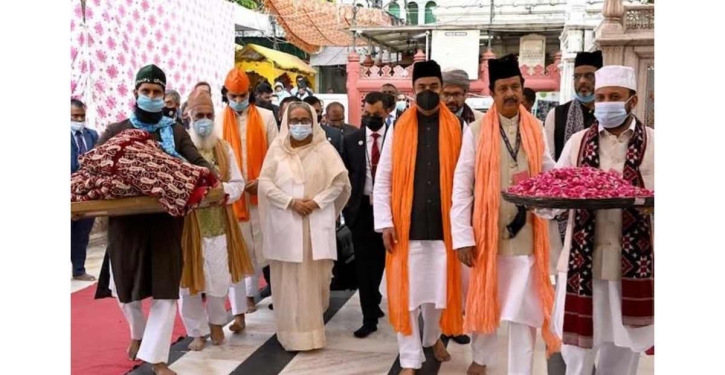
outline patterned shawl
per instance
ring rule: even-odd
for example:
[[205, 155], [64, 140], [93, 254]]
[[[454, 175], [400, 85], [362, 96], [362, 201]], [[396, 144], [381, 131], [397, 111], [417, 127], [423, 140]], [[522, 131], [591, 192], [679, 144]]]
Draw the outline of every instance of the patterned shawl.
[[134, 128], [143, 130], [152, 133], [158, 130], [160, 131], [160, 136], [161, 140], [160, 144], [164, 152], [174, 157], [184, 160], [184, 158], [175, 150], [175, 143], [173, 135], [173, 126], [175, 123], [174, 119], [164, 116], [158, 124], [149, 124], [141, 122], [133, 112], [128, 119], [130, 121]]

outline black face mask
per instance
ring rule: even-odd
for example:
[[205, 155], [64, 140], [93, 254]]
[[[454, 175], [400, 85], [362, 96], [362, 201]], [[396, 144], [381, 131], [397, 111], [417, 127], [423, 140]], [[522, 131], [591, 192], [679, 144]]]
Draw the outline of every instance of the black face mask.
[[429, 90], [424, 90], [416, 95], [416, 104], [424, 110], [429, 111], [435, 109], [440, 103], [440, 98], [439, 94], [433, 91]]
[[172, 119], [176, 119], [176, 110], [175, 108], [171, 108], [165, 107], [163, 111], [164, 115], [164, 116], [172, 118]]
[[384, 122], [382, 117], [372, 116], [363, 116], [361, 119], [361, 124], [366, 127], [370, 129], [372, 131], [378, 131], [383, 126]]
[[138, 105], [135, 105], [134, 110], [135, 115], [141, 122], [149, 124], [155, 124], [159, 123], [162, 119], [164, 115], [164, 111], [159, 112], [157, 113], [153, 113], [145, 111], [138, 107]]

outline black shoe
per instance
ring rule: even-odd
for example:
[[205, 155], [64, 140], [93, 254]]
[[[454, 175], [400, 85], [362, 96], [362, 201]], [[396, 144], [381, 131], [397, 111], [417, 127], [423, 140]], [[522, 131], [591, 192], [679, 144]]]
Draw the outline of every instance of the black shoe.
[[453, 340], [455, 342], [462, 345], [469, 344], [471, 341], [470, 337], [466, 335], [460, 335], [456, 336], [449, 336], [449, 338]]
[[360, 329], [354, 332], [354, 336], [358, 338], [364, 338], [376, 331], [377, 331], [377, 326], [373, 325], [363, 325]]
[[260, 291], [260, 299], [263, 299], [271, 296], [271, 289], [269, 285]]
[[385, 313], [380, 309], [378, 309], [378, 313], [377, 317], [380, 318], [381, 318], [385, 317]]

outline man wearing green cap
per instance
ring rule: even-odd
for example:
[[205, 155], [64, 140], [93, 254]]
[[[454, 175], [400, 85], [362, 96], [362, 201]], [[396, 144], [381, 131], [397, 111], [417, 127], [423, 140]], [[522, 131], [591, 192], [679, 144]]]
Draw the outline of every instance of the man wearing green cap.
[[[164, 213], [110, 217], [108, 223], [108, 244], [95, 298], [116, 297], [131, 329], [131, 343], [128, 349], [128, 355], [131, 360], [139, 359], [152, 364], [154, 373], [161, 375], [175, 375], [167, 366], [183, 264], [181, 238], [184, 220]], [[142, 68], [136, 76], [135, 89], [136, 104], [129, 118], [118, 123], [109, 125], [98, 141], [98, 146], [124, 130], [137, 129], [149, 132], [167, 154], [181, 158], [193, 164], [214, 170], [198, 151], [186, 130], [172, 119], [163, 115], [166, 80], [164, 72], [154, 64]], [[147, 321], [144, 316], [140, 302], [150, 296], [153, 300]]]

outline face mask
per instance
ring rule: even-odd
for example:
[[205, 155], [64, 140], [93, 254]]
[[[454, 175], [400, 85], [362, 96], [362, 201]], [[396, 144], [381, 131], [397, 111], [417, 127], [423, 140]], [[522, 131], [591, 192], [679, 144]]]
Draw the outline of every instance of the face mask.
[[419, 106], [424, 110], [429, 111], [434, 109], [438, 106], [440, 102], [440, 98], [439, 94], [430, 90], [425, 90], [417, 94], [416, 98], [416, 102], [418, 106]]
[[232, 109], [240, 113], [244, 111], [249, 105], [249, 100], [248, 98], [241, 102], [231, 101], [230, 100], [229, 104], [232, 108]]
[[166, 107], [162, 98], [152, 99], [145, 95], [139, 94], [137, 101], [137, 106], [142, 110], [151, 113], [159, 113]]
[[290, 125], [289, 128], [290, 134], [296, 141], [301, 141], [307, 138], [312, 132], [312, 125], [297, 124], [299, 125]]
[[204, 118], [194, 122], [193, 126], [195, 131], [200, 137], [205, 138], [212, 132], [214, 126], [214, 122], [210, 119]]
[[84, 129], [85, 127], [85, 122], [83, 122], [71, 121], [71, 130], [74, 132], [80, 131]]
[[405, 110], [407, 106], [407, 102], [405, 101], [398, 101], [396, 104], [396, 109], [399, 111], [403, 111]]
[[366, 127], [373, 131], [377, 131], [382, 127], [384, 122], [382, 117], [372, 116], [363, 116], [361, 119], [361, 124]]
[[165, 107], [164, 110], [164, 115], [173, 119], [177, 118], [176, 117], [176, 110], [175, 108], [171, 108]]
[[595, 97], [593, 93], [589, 95], [585, 96], [581, 96], [576, 92], [575, 91], [574, 95], [577, 100], [582, 103], [591, 103], [593, 100], [594, 102]]
[[608, 129], [615, 128], [622, 125], [629, 115], [626, 109], [626, 104], [630, 101], [628, 100], [624, 102], [607, 102], [595, 103], [595, 108], [594, 115], [598, 121], [603, 127]]

